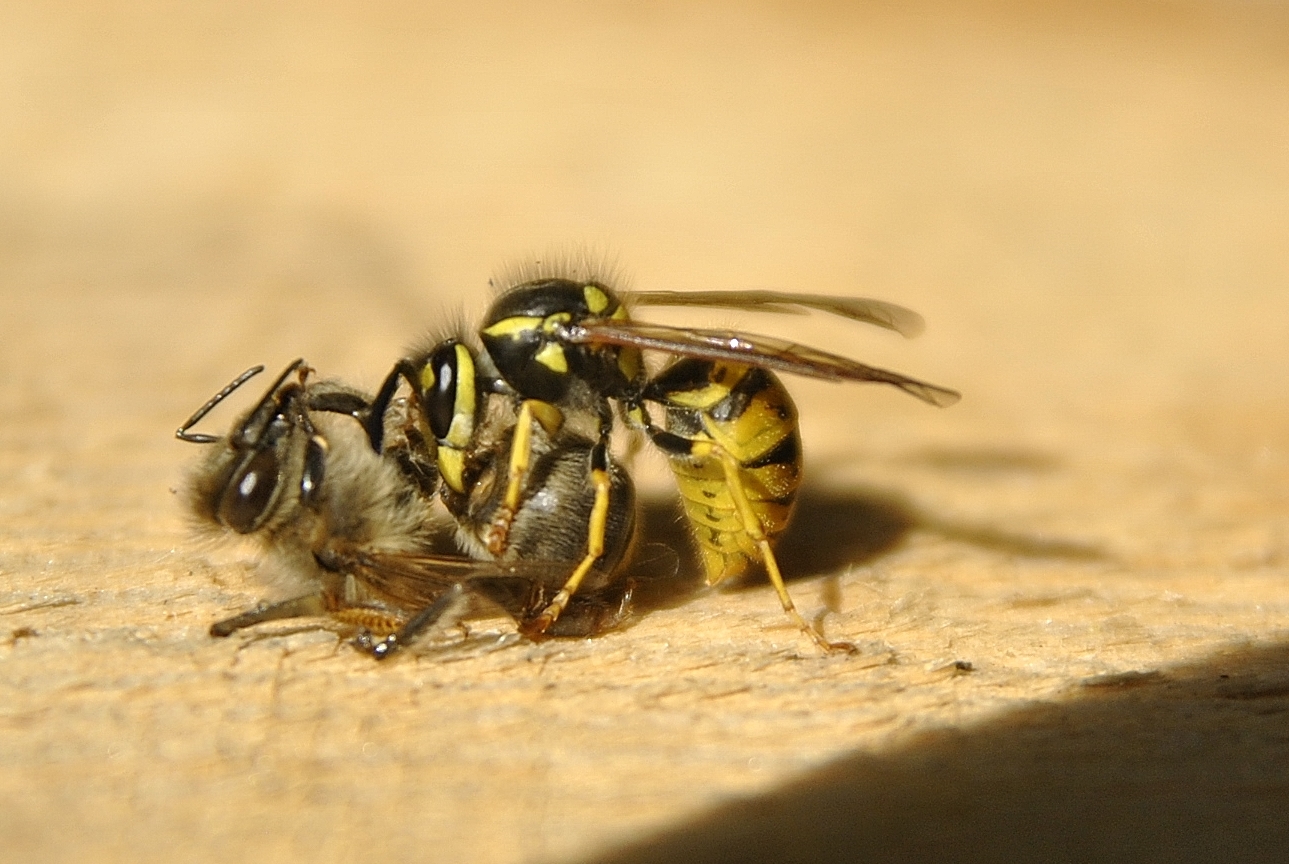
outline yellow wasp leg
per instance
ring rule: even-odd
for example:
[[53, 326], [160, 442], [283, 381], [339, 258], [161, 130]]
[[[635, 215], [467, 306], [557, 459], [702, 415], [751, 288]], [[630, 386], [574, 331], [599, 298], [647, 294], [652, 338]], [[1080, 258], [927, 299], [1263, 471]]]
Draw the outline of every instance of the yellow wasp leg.
[[539, 422], [547, 433], [554, 435], [562, 425], [563, 416], [557, 407], [537, 400], [525, 400], [521, 404], [516, 420], [511, 447], [505, 498], [493, 518], [486, 537], [487, 548], [494, 557], [503, 554], [507, 546], [510, 528], [518, 511], [531, 460], [533, 422]]
[[780, 599], [783, 609], [816, 644], [825, 651], [842, 651], [853, 653], [859, 651], [854, 644], [847, 642], [830, 642], [798, 612], [788, 592], [771, 545], [761, 527], [760, 521], [747, 498], [740, 477], [741, 466], [732, 454], [719, 445], [707, 442], [694, 442], [691, 453], [700, 460], [715, 455], [720, 461], [744, 531], [758, 546], [766, 572]]
[[529, 637], [535, 637], [544, 633], [558, 618], [567, 606], [596, 561], [603, 553], [610, 502], [611, 480], [607, 467], [592, 467], [590, 479], [596, 493], [588, 525], [587, 551], [584, 557], [559, 591], [542, 612], [521, 627], [522, 632]]

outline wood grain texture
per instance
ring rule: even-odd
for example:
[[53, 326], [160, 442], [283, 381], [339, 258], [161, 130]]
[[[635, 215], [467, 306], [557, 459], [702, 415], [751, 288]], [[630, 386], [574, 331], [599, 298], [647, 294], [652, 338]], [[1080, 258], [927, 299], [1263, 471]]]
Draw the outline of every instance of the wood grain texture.
[[[1289, 501], [1289, 149], [1289, 13], [1257, 4], [915, 4], [887, 11], [769, 4], [557, 5], [538, 13], [471, 4], [201, 5], [142, 2], [40, 4], [0, 11], [0, 333], [0, 842], [12, 860], [536, 861], [1283, 860], [1289, 839]], [[600, 639], [500, 646], [487, 627], [459, 646], [378, 666], [322, 630], [279, 625], [224, 641], [207, 637], [208, 624], [265, 596], [252, 552], [197, 543], [173, 494], [196, 451], [171, 430], [238, 370], [304, 356], [323, 372], [372, 387], [409, 342], [481, 314], [491, 272], [522, 257], [578, 248], [611, 259], [642, 290], [761, 287], [879, 296], [919, 309], [930, 324], [918, 341], [818, 317], [754, 319], [721, 312], [709, 323], [769, 331], [963, 390], [964, 402], [943, 412], [887, 390], [794, 381], [807, 449], [807, 489], [782, 559], [805, 615], [840, 600], [825, 629], [862, 645], [858, 658], [820, 656], [783, 617], [768, 586], [699, 591], [691, 558], [646, 589], [634, 624]], [[663, 462], [646, 454], [635, 467], [647, 497], [647, 542], [681, 544]]]

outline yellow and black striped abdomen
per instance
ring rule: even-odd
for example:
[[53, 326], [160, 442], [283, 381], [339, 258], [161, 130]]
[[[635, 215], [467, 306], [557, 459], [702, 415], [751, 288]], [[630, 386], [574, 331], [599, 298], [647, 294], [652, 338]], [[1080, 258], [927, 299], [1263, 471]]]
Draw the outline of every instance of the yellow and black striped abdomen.
[[[666, 407], [666, 427], [674, 446], [666, 447], [688, 518], [703, 559], [708, 583], [713, 584], [742, 575], [752, 563], [761, 563], [760, 538], [773, 542], [790, 520], [801, 477], [801, 451], [796, 408], [778, 378], [769, 370], [686, 358], [673, 365], [652, 382], [650, 397]], [[689, 442], [687, 452], [680, 447], [678, 438]]]

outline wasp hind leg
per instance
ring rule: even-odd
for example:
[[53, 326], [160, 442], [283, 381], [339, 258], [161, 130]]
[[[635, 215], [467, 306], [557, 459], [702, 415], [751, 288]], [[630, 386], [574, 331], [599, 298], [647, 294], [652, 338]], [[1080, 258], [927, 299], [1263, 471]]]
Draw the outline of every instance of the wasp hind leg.
[[858, 653], [858, 648], [853, 643], [842, 641], [829, 641], [818, 628], [809, 623], [798, 611], [787, 590], [770, 539], [764, 532], [761, 522], [748, 498], [742, 478], [743, 467], [731, 453], [717, 443], [707, 440], [695, 440], [652, 428], [650, 432], [651, 437], [660, 448], [669, 453], [688, 456], [700, 464], [715, 459], [720, 463], [742, 532], [755, 544], [766, 573], [778, 596], [784, 611], [817, 646], [827, 652]]
[[818, 628], [809, 623], [798, 611], [788, 592], [770, 542], [762, 529], [761, 523], [747, 497], [741, 478], [741, 466], [732, 454], [715, 443], [705, 442], [693, 442], [692, 450], [696, 458], [715, 457], [721, 462], [744, 532], [757, 544], [763, 565], [785, 612], [816, 645], [828, 652], [857, 653], [858, 647], [847, 641], [830, 642]]

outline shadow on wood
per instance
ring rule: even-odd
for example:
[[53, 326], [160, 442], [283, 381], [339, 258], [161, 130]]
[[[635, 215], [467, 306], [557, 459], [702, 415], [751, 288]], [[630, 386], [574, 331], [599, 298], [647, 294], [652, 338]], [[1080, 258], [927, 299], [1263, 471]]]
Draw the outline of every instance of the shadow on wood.
[[[870, 491], [860, 491], [850, 494], [806, 491], [800, 497], [793, 522], [776, 549], [785, 578], [790, 581], [865, 563], [896, 547], [914, 525], [911, 512], [894, 497]], [[702, 569], [677, 499], [654, 499], [643, 502], [641, 514], [640, 546], [627, 575], [636, 582], [634, 608], [641, 613], [681, 605], [705, 586]], [[736, 589], [766, 584], [763, 573], [732, 586]]]
[[[786, 581], [836, 572], [870, 563], [898, 547], [912, 530], [921, 530], [1001, 554], [1035, 557], [1089, 560], [1108, 557], [1097, 545], [1088, 542], [1007, 532], [984, 523], [955, 522], [918, 508], [896, 493], [868, 488], [845, 491], [803, 489], [793, 520], [775, 548]], [[660, 498], [643, 501], [640, 525], [640, 546], [626, 574], [636, 585], [633, 606], [638, 614], [681, 605], [704, 587], [701, 567], [678, 501]], [[735, 590], [765, 585], [767, 579], [759, 572], [730, 587]]]
[[975, 727], [927, 733], [887, 756], [850, 756], [761, 797], [730, 803], [677, 828], [595, 860], [594, 864], [817, 862], [847, 861], [900, 862], [1132, 861], [1136, 862], [1283, 861], [1289, 852], [1289, 741], [1284, 722], [1289, 713], [1289, 644], [1226, 651], [1192, 664], [1083, 681], [1061, 701], [1019, 710]]

